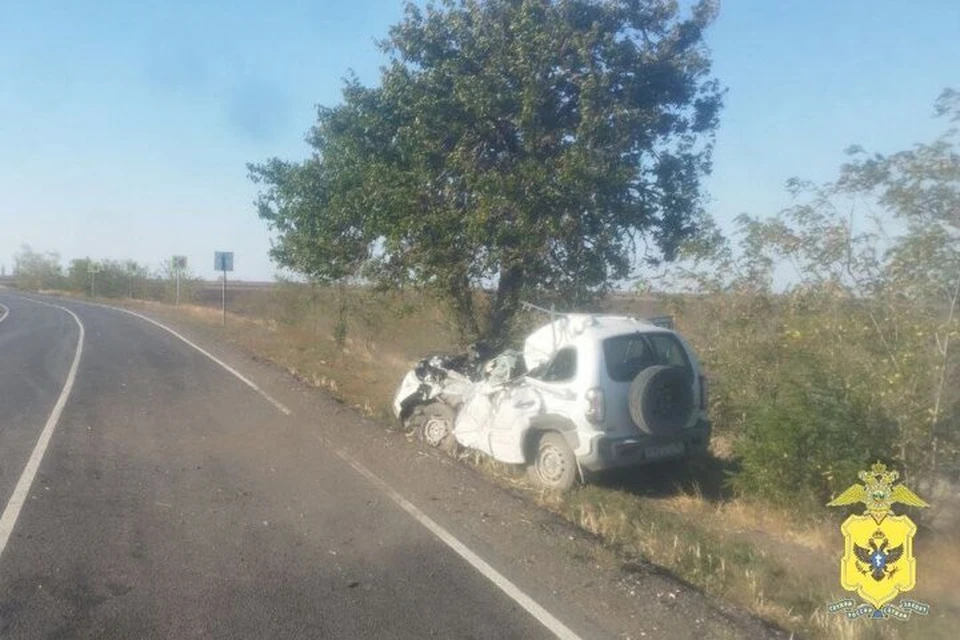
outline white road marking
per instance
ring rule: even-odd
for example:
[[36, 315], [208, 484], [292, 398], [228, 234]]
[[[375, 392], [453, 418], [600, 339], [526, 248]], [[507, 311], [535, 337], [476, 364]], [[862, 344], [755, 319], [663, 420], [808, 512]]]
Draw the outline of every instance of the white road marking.
[[83, 349], [85, 333], [84, 326], [76, 314], [64, 307], [35, 300], [29, 300], [35, 303], [59, 309], [71, 315], [79, 328], [79, 335], [75, 355], [59, 397], [47, 421], [7, 504], [0, 518], [0, 557], [2, 555], [27, 497], [35, 476], [74, 384]]
[[558, 638], [565, 640], [580, 640], [579, 636], [518, 587], [450, 533], [397, 492], [384, 481], [343, 450], [334, 449], [334, 453], [391, 498], [395, 503], [484, 576], [515, 602], [529, 613]]
[[9, 308], [2, 304], [0, 304], [0, 309], [2, 309], [2, 311], [0, 311], [0, 322], [2, 322], [6, 319], [9, 314], [10, 313]]
[[223, 368], [259, 394], [283, 414], [292, 416], [292, 411], [238, 371], [212, 354], [173, 329], [161, 323], [141, 314], [123, 308], [95, 303], [83, 302], [82, 303], [122, 312], [134, 316], [152, 324], [168, 332], [199, 352]]
[[[537, 620], [560, 640], [582, 640], [579, 636], [497, 570], [376, 475], [343, 450], [333, 449], [337, 455], [394, 501], [403, 510], [423, 526]], [[84, 303], [124, 312], [151, 323], [170, 333], [218, 364], [260, 394], [284, 414], [291, 415], [291, 410], [273, 398], [254, 383], [227, 364], [174, 330], [148, 317], [126, 309], [93, 303]], [[76, 365], [79, 361], [79, 351], [70, 375], [75, 374]], [[0, 554], [6, 541], [5, 536], [0, 545]], [[7, 516], [6, 511], [0, 525], [5, 521]]]

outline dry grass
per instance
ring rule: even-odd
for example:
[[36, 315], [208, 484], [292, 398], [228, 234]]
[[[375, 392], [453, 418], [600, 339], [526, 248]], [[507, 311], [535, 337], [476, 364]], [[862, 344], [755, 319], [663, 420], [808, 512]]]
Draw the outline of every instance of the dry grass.
[[[595, 534], [627, 556], [651, 560], [711, 594], [744, 607], [766, 619], [809, 637], [850, 639], [887, 638], [953, 638], [960, 619], [960, 603], [955, 586], [960, 575], [960, 540], [951, 532], [928, 533], [918, 542], [919, 584], [912, 596], [933, 606], [931, 616], [915, 617], [908, 623], [853, 621], [826, 612], [825, 605], [847, 594], [839, 587], [837, 564], [842, 545], [839, 529], [840, 514], [824, 522], [804, 522], [793, 513], [731, 498], [720, 490], [720, 472], [682, 472], [673, 481], [667, 472], [647, 472], [648, 485], [643, 482], [589, 484], [565, 495], [533, 490], [517, 470], [470, 451], [461, 456], [501, 484], [531, 493], [540, 504]], [[310, 385], [325, 389], [365, 414], [387, 417], [390, 398], [401, 375], [423, 353], [454, 348], [456, 338], [436, 305], [422, 298], [382, 297], [362, 292], [350, 301], [348, 336], [341, 346], [333, 339], [338, 300], [329, 292], [308, 296], [304, 288], [291, 287], [273, 292], [256, 291], [229, 315], [225, 337], [260, 357], [274, 361]], [[198, 306], [182, 305], [176, 312], [194, 322], [218, 326], [220, 311]], [[712, 460], [723, 467], [730, 449], [718, 438]], [[171, 308], [149, 303], [139, 303], [170, 314]]]
[[[397, 380], [410, 364], [398, 355], [385, 358], [378, 355], [376, 344], [370, 341], [348, 337], [341, 348], [332, 337], [319, 335], [317, 331], [309, 327], [284, 325], [275, 320], [228, 313], [226, 335], [229, 340], [240, 345], [251, 352], [274, 362], [305, 383], [318, 388], [323, 388], [368, 416], [385, 414]], [[180, 305], [178, 313], [193, 321], [215, 326], [221, 323], [221, 312], [209, 308], [191, 305]], [[168, 306], [146, 301], [138, 306], [169, 311]]]

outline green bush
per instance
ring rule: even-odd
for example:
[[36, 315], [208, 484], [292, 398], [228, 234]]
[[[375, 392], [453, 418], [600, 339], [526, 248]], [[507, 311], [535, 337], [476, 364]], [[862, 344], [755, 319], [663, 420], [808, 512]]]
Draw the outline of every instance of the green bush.
[[746, 409], [742, 432], [735, 441], [734, 451], [741, 464], [740, 472], [731, 479], [733, 488], [740, 494], [759, 498], [781, 506], [812, 512], [856, 479], [858, 472], [876, 459], [889, 460], [892, 454], [896, 433], [893, 427], [871, 411], [868, 404], [854, 395], [844, 382], [818, 359], [810, 355], [798, 355], [781, 364], [779, 381], [771, 399]]
[[14, 264], [13, 273], [15, 286], [19, 289], [26, 290], [32, 290], [55, 289], [61, 287], [64, 279], [60, 262], [60, 255], [55, 252], [41, 252], [35, 251], [28, 245], [22, 245], [20, 249], [14, 256]]

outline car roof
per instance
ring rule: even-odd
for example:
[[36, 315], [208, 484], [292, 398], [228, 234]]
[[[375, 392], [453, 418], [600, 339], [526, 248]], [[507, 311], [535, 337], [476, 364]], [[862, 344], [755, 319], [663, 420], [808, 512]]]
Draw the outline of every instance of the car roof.
[[658, 333], [675, 334], [670, 330], [642, 319], [619, 315], [585, 314], [564, 314], [529, 334], [524, 345], [524, 358], [528, 368], [532, 368], [548, 360], [558, 349], [583, 341], [600, 341], [613, 336], [640, 332], [645, 333]]

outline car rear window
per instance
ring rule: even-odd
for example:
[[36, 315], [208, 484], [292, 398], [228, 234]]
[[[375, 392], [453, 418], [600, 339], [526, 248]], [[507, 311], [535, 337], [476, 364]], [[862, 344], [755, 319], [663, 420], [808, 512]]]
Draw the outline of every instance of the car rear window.
[[670, 365], [681, 366], [689, 371], [693, 371], [688, 358], [680, 342], [675, 335], [667, 333], [633, 333], [607, 338], [603, 343], [604, 356], [609, 377], [616, 382], [629, 382], [642, 370], [653, 365]]

